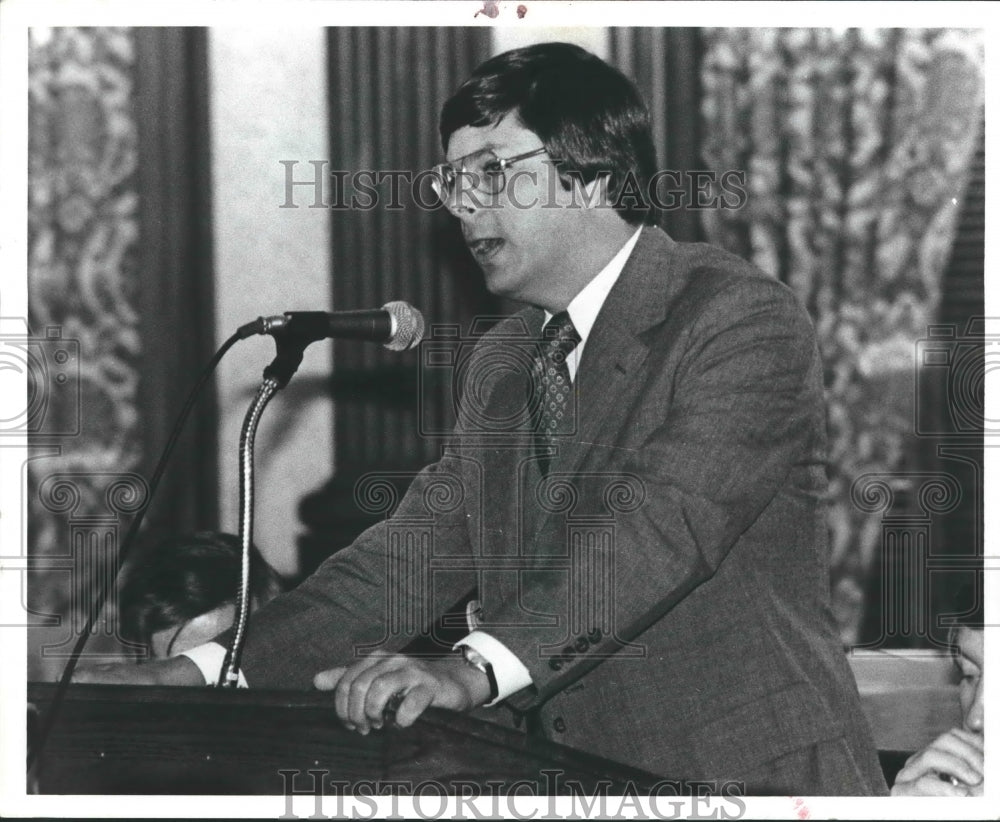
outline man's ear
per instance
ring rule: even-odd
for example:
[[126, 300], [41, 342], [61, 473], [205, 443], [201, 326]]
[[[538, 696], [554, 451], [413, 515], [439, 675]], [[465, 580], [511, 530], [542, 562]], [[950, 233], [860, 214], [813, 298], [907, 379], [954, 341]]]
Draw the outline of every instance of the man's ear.
[[603, 173], [597, 175], [593, 180], [584, 184], [578, 178], [574, 183], [579, 189], [577, 201], [581, 203], [584, 209], [591, 210], [599, 208], [607, 208], [611, 205], [608, 199], [608, 186], [609, 174]]

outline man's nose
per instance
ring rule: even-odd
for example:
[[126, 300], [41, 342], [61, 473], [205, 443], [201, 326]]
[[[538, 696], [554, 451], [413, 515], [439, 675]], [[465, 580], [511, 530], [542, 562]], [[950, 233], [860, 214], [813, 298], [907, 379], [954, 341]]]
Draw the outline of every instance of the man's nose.
[[458, 174], [451, 190], [444, 199], [444, 205], [451, 214], [461, 219], [470, 217], [480, 209], [481, 203], [477, 196], [477, 191], [463, 174]]
[[470, 217], [474, 212], [474, 207], [470, 206], [459, 199], [457, 195], [451, 194], [444, 202], [446, 209], [454, 216], [461, 219]]
[[964, 717], [964, 724], [967, 730], [977, 733], [982, 734], [984, 730], [983, 683], [983, 678], [980, 678], [977, 684], [973, 699]]

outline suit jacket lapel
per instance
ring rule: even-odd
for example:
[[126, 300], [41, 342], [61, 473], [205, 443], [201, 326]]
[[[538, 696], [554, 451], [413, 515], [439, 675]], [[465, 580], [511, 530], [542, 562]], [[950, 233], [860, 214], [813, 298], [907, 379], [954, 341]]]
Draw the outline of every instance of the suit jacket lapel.
[[670, 262], [677, 244], [659, 229], [646, 227], [643, 231], [617, 282], [607, 297], [587, 340], [579, 366], [575, 385], [577, 393], [577, 431], [571, 442], [561, 449], [552, 464], [552, 471], [575, 473], [591, 452], [599, 459], [600, 442], [610, 443], [614, 433], [624, 422], [621, 410], [629, 405], [628, 398], [643, 387], [636, 377], [650, 351], [639, 335], [665, 318], [668, 308], [683, 284], [671, 274]]
[[[672, 275], [671, 260], [677, 252], [677, 244], [659, 229], [646, 227], [643, 231], [617, 282], [607, 297], [587, 340], [575, 380], [577, 395], [576, 434], [560, 447], [551, 464], [550, 473], [573, 474], [580, 470], [585, 461], [599, 460], [605, 449], [602, 443], [610, 447], [624, 422], [623, 410], [631, 405], [630, 399], [643, 388], [641, 370], [650, 351], [640, 335], [666, 318], [670, 305], [684, 286], [683, 279]], [[536, 464], [527, 464], [523, 469], [518, 520], [523, 536], [538, 535], [549, 519], [538, 508], [533, 492], [541, 477]], [[545, 312], [531, 308], [522, 314], [530, 339], [539, 339]], [[495, 402], [505, 402], [501, 389], [494, 397]]]
[[[523, 424], [504, 432], [498, 429], [476, 454], [477, 461], [488, 467], [484, 477], [489, 505], [485, 506], [490, 513], [483, 552], [492, 555], [516, 555], [522, 552], [525, 543], [537, 526], [537, 508], [533, 499], [534, 488], [541, 476], [537, 463], [530, 460], [532, 450], [530, 418], [525, 417]], [[501, 376], [493, 386], [483, 413], [485, 420], [510, 420], [524, 412], [526, 399], [524, 393], [525, 381], [531, 375], [514, 371], [501, 371]], [[544, 320], [544, 311], [530, 307], [517, 314], [505, 336], [511, 338], [499, 344], [525, 345], [529, 356], [536, 341], [540, 338]]]

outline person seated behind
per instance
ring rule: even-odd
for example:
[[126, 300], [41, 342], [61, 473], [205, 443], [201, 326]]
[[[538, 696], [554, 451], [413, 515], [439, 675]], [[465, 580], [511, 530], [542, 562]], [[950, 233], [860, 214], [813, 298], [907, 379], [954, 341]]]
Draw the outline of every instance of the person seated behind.
[[[128, 565], [119, 599], [120, 625], [123, 639], [149, 647], [149, 659], [163, 659], [175, 656], [203, 643], [231, 626], [235, 617], [235, 599], [241, 571], [241, 544], [238, 536], [224, 532], [207, 531], [169, 537], [138, 553]], [[285, 589], [284, 582], [255, 547], [251, 545], [250, 610], [260, 607]]]
[[[891, 794], [895, 796], [983, 796], [984, 776], [984, 722], [983, 689], [984, 623], [982, 599], [980, 595], [972, 611], [961, 616], [953, 630], [951, 641], [955, 664], [961, 675], [959, 695], [963, 724], [946, 732], [909, 758], [897, 775]], [[971, 597], [963, 597], [967, 603]]]

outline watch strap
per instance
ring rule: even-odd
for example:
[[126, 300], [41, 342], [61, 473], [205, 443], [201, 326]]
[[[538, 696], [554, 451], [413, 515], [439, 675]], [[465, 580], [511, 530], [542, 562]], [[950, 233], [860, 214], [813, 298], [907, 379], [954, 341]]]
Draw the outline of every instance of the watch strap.
[[483, 657], [479, 652], [467, 645], [462, 645], [461, 650], [464, 661], [468, 664], [485, 674], [488, 680], [490, 692], [490, 696], [487, 704], [491, 704], [496, 701], [499, 695], [499, 690], [498, 685], [492, 664]]

